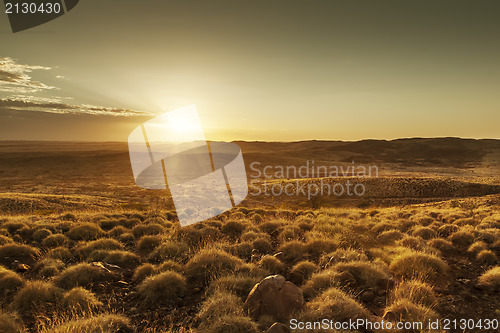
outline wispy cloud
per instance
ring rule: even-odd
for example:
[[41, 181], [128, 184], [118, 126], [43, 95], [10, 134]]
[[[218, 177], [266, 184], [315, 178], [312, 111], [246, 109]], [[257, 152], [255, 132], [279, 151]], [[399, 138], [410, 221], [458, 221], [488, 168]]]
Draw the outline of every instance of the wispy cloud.
[[[105, 107], [85, 104], [77, 105], [70, 104], [65, 102], [72, 99], [71, 97], [49, 96], [40, 97], [35, 94], [46, 92], [52, 90], [60, 90], [59, 88], [33, 80], [29, 73], [38, 70], [51, 70], [51, 68], [41, 66], [20, 64], [10, 57], [0, 57], [0, 92], [4, 92], [8, 93], [6, 98], [0, 98], [0, 111], [42, 112], [47, 113], [58, 114], [97, 115], [131, 117], [132, 116], [149, 116], [153, 115], [152, 113], [118, 108]], [[63, 76], [56, 76], [56, 78], [63, 79]]]
[[0, 58], [0, 91], [4, 92], [19, 93], [34, 93], [47, 90], [58, 89], [55, 87], [33, 80], [29, 73], [30, 73], [36, 70], [50, 70], [50, 67], [36, 66], [30, 65], [18, 64], [16, 61], [9, 57]]
[[111, 108], [89, 105], [73, 105], [59, 102], [61, 100], [51, 100], [48, 98], [39, 98], [38, 101], [31, 101], [23, 99], [0, 99], [0, 111], [25, 111], [40, 112], [60, 114], [78, 114], [114, 116], [130, 117], [131, 116], [150, 116], [150, 113], [118, 108]]

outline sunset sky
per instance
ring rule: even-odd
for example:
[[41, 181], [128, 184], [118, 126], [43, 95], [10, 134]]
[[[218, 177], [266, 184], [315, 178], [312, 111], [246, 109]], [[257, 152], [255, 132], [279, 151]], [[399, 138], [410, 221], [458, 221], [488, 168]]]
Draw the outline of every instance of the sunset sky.
[[384, 1], [282, 0], [250, 1], [82, 0], [71, 12], [49, 23], [23, 32], [12, 33], [5, 12], [0, 12], [0, 140], [55, 140], [126, 141], [129, 133], [142, 122], [157, 114], [190, 104], [196, 104], [207, 138], [213, 140], [269, 140], [290, 141], [315, 139], [330, 140], [389, 139], [404, 137], [444, 137], [500, 138], [500, 1]]

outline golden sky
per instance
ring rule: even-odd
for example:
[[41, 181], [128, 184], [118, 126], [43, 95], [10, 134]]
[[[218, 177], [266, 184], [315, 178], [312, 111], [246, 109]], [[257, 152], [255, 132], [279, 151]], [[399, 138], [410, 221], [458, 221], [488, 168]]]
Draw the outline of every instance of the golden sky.
[[190, 104], [196, 104], [207, 138], [213, 140], [269, 140], [290, 141], [316, 139], [327, 140], [389, 139], [405, 137], [444, 137], [500, 138], [500, 26], [498, 1], [367, 1], [300, 0], [247, 1], [83, 0], [69, 13], [47, 24], [19, 33], [12, 33], [5, 13], [0, 13], [0, 140], [47, 140], [126, 141], [131, 130], [154, 115]]

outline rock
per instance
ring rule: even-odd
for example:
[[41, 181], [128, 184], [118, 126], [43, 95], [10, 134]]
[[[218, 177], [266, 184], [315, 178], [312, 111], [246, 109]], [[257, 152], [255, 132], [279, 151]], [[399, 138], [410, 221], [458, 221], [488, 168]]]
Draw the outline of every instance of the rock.
[[267, 331], [266, 329], [265, 333], [290, 333], [291, 331], [287, 326], [281, 323], [275, 322]]
[[293, 312], [302, 310], [304, 303], [304, 299], [302, 293], [298, 287], [290, 281], [286, 281], [284, 277], [280, 275], [275, 275], [267, 277], [253, 287], [246, 300], [244, 306], [245, 311], [255, 320], [264, 315], [270, 316], [279, 321], [286, 321]]

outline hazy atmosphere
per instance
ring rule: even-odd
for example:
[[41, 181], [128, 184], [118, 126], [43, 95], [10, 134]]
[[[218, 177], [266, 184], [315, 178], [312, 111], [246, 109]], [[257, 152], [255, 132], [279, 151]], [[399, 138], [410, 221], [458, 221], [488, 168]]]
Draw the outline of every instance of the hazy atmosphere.
[[208, 139], [286, 141], [317, 139], [329, 140], [390, 139], [401, 137], [442, 137], [499, 138], [500, 36], [499, 5], [497, 1], [457, 1], [417, 1], [413, 2], [373, 1], [109, 1], [85, 0], [65, 16], [34, 29], [12, 34], [5, 14], [0, 15], [0, 139], [47, 140], [125, 141], [130, 131], [151, 115], [196, 103]]

